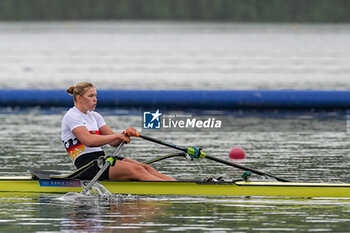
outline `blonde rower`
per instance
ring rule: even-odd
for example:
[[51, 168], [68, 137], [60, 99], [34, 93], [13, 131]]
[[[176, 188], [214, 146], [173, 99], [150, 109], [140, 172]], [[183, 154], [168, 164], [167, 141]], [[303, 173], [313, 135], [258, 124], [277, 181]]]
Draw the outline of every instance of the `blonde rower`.
[[[75, 166], [79, 168], [85, 165], [91, 161], [105, 155], [101, 146], [108, 144], [112, 146], [117, 146], [123, 141], [130, 142], [130, 137], [136, 135], [137, 131], [133, 128], [128, 128], [128, 136], [125, 132], [119, 133], [115, 133], [106, 123], [101, 115], [95, 111], [97, 103], [97, 91], [93, 84], [86, 82], [80, 82], [75, 86], [71, 86], [66, 91], [73, 96], [74, 103], [74, 107], [70, 108], [65, 114], [62, 121], [61, 138], [70, 158]], [[149, 180], [158, 181], [171, 181], [175, 179], [158, 172], [152, 167], [127, 158], [118, 157], [115, 166], [111, 167], [104, 172], [100, 179], [123, 180], [138, 180], [145, 181]], [[96, 165], [83, 172], [82, 179], [92, 179], [100, 169]]]

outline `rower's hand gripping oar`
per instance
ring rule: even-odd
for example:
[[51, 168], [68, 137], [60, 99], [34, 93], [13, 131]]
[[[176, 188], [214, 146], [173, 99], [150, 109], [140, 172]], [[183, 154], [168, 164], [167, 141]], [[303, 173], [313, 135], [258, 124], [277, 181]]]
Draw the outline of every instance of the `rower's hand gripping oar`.
[[103, 166], [95, 176], [88, 184], [85, 188], [85, 189], [80, 193], [84, 195], [88, 192], [87, 191], [91, 189], [91, 188], [94, 184], [100, 177], [106, 169], [110, 166], [114, 166], [116, 162], [116, 158], [115, 157], [126, 142], [124, 141], [122, 141], [117, 148], [115, 152], [111, 155], [107, 156], [106, 161], [105, 159], [105, 163]]
[[205, 154], [201, 149], [202, 148], [190, 147], [184, 147], [173, 144], [153, 138], [148, 136], [137, 134], [136, 136], [140, 137], [146, 140], [150, 141], [166, 146], [176, 149], [177, 149], [186, 153], [192, 158], [204, 158], [217, 162], [234, 167], [260, 175], [264, 176], [268, 176], [273, 178], [279, 181], [285, 182], [289, 182], [289, 181], [264, 172], [249, 168], [221, 159], [210, 156]]

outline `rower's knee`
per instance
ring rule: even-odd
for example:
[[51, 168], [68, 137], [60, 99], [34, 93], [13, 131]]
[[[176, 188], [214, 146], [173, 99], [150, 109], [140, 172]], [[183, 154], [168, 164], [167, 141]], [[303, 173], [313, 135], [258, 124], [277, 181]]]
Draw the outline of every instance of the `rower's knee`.
[[119, 166], [110, 167], [109, 175], [109, 179], [116, 180], [137, 180], [144, 176], [146, 172], [147, 173], [148, 173], [146, 169], [141, 166], [128, 163], [121, 163], [117, 165]]
[[143, 168], [147, 170], [148, 171], [154, 171], [155, 169], [149, 165], [147, 164], [143, 164]]
[[140, 179], [146, 175], [146, 173], [148, 173], [146, 168], [141, 166], [133, 166], [130, 170], [131, 179]]

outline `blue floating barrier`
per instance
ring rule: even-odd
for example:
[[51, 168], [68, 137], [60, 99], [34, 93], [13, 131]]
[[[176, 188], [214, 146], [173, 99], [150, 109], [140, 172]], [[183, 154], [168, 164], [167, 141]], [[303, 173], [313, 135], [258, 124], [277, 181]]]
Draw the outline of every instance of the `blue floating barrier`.
[[[323, 109], [331, 108], [338, 109], [346, 109], [350, 107], [350, 91], [300, 90], [98, 90], [98, 103], [99, 107], [115, 108], [116, 107], [131, 108], [151, 108], [184, 109], [234, 109], [249, 108], [256, 109], [262, 108], [295, 109], [312, 108]], [[0, 92], [0, 107], [11, 106], [28, 107], [32, 106], [51, 107], [67, 107], [72, 106], [73, 101], [71, 96], [63, 90], [7, 89], [2, 89]]]

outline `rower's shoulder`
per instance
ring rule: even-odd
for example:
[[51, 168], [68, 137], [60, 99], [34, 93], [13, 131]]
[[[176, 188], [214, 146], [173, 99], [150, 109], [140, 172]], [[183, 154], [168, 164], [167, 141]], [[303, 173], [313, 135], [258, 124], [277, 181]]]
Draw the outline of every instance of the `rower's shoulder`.
[[81, 114], [79, 113], [81, 113], [77, 108], [73, 107], [69, 109], [68, 109], [63, 116], [63, 119], [68, 119], [81, 118]]

